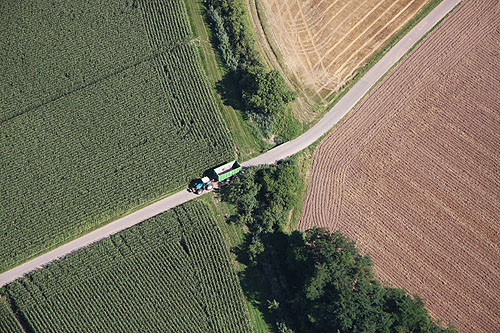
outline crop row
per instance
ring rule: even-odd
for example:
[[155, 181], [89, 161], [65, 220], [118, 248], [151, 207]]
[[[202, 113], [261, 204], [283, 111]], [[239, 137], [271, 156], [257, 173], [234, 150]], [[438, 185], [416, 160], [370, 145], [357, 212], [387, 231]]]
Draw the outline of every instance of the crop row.
[[160, 215], [82, 250], [10, 284], [6, 288], [8, 294], [18, 307], [19, 314], [36, 331], [80, 331], [138, 331], [249, 332], [248, 318], [241, 288], [222, 235], [208, 209], [202, 202], [192, 202]]
[[[185, 236], [186, 243], [190, 254], [193, 258], [193, 262], [197, 262], [202, 267], [204, 274], [199, 276], [200, 282], [200, 293], [203, 297], [205, 304], [209, 305], [207, 313], [216, 331], [229, 332], [244, 332], [249, 323], [244, 322], [247, 319], [243, 296], [238, 291], [239, 288], [238, 281], [230, 256], [224, 244], [223, 237], [218, 227], [213, 225], [209, 233], [201, 228], [191, 228], [194, 230]], [[234, 314], [239, 320], [229, 320], [222, 314], [230, 312]], [[203, 211], [195, 211], [199, 221], [202, 217]], [[202, 247], [206, 247], [206, 251], [198, 251]], [[218, 237], [212, 237], [215, 233]], [[219, 258], [225, 258], [221, 261]]]
[[2, 97], [0, 101], [0, 122], [18, 115], [105, 77], [139, 62], [148, 57], [151, 53], [143, 27], [141, 12], [118, 0], [102, 1], [93, 0], [78, 2], [67, 1], [49, 2], [42, 0], [36, 0], [26, 4], [15, 2], [3, 3], [2, 12], [9, 13], [2, 18], [2, 29], [0, 33], [0, 42], [4, 47], [0, 48], [0, 89]]
[[135, 6], [133, 1], [127, 2], [117, 0], [103, 1], [91, 0], [77, 3], [69, 1], [50, 3], [44, 0], [35, 0], [28, 5], [10, 1], [2, 10], [10, 14], [5, 16], [0, 34], [0, 43], [5, 46], [0, 49], [0, 91], [2, 95], [0, 102], [0, 123], [26, 112], [33, 111], [40, 106], [85, 87], [132, 66], [144, 61], [158, 52], [165, 52], [171, 45], [183, 42], [192, 36], [184, 2], [183, 0], [144, 0], [139, 6]]
[[167, 1], [157, 0], [143, 0], [142, 5], [144, 20], [144, 24], [148, 34], [151, 46], [155, 50], [164, 50], [174, 43], [186, 40], [192, 36], [192, 32], [189, 23], [185, 6], [184, 0], [171, 0]]
[[23, 332], [12, 310], [4, 297], [0, 297], [0, 332], [21, 333]]
[[[31, 112], [0, 125], [0, 154], [2, 208], [0, 214], [3, 232], [0, 236], [2, 265], [1, 269], [60, 242], [132, 207], [152, 199], [197, 177], [205, 170], [234, 158], [234, 144], [217, 108], [214, 97], [198, 64], [199, 59], [194, 45], [182, 45], [158, 58], [141, 64]], [[166, 67], [170, 78], [166, 84]]]

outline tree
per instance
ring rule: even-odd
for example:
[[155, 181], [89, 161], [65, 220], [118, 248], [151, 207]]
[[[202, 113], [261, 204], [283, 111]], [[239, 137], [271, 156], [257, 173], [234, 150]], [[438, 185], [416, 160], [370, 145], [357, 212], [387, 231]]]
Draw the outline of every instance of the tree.
[[207, 11], [208, 15], [212, 21], [218, 43], [218, 47], [222, 55], [222, 57], [226, 65], [231, 71], [236, 71], [238, 64], [238, 59], [234, 56], [233, 51], [230, 44], [228, 35], [224, 27], [223, 20], [218, 11], [211, 5], [209, 5]]
[[258, 204], [257, 197], [258, 192], [260, 191], [261, 185], [255, 182], [255, 171], [249, 169], [244, 176], [236, 179], [231, 182], [231, 186], [223, 187], [221, 192], [224, 200], [228, 201], [236, 205], [241, 216], [242, 215], [248, 215], [252, 213], [255, 208]]
[[314, 228], [305, 232], [293, 231], [290, 235], [279, 228], [286, 223], [289, 211], [296, 204], [297, 167], [294, 159], [285, 162], [248, 171], [241, 178], [234, 181], [228, 186], [226, 197], [238, 207], [239, 219], [248, 226], [249, 232], [244, 249], [250, 265], [258, 267], [266, 278], [271, 290], [271, 298], [280, 304], [273, 303], [280, 327], [286, 330], [292, 329], [302, 332], [408, 332], [436, 333], [456, 332], [453, 327], [443, 328], [433, 322], [419, 297], [410, 295], [404, 290], [385, 287], [374, 278], [373, 264], [369, 256], [360, 254], [353, 242], [339, 231], [333, 232], [320, 228]]
[[242, 98], [246, 109], [250, 112], [256, 113], [270, 117], [274, 116], [285, 111], [287, 104], [296, 98], [297, 93], [289, 89], [280, 73], [276, 70], [266, 71], [261, 65], [248, 70], [243, 76], [240, 82], [240, 86], [242, 91]]
[[[355, 247], [355, 243], [337, 231], [332, 233], [324, 229], [318, 228], [312, 228], [305, 233], [304, 244], [307, 254], [296, 249], [301, 243], [297, 236], [291, 237], [290, 246], [293, 252], [300, 255], [289, 255], [292, 261], [286, 265], [292, 268], [296, 267], [300, 272], [292, 273], [291, 276], [306, 275], [293, 281], [298, 282], [302, 281], [302, 287], [290, 285], [290, 290], [298, 290], [290, 302], [294, 314], [301, 326], [301, 331], [331, 332], [455, 332], [453, 328], [443, 328], [435, 324], [430, 317], [421, 300], [418, 296], [413, 297], [403, 290], [383, 287], [374, 277], [372, 267], [373, 263], [369, 257], [361, 255]], [[293, 257], [301, 258], [298, 265], [293, 264]], [[307, 265], [304, 260], [310, 261]], [[304, 269], [308, 266], [313, 268]]]

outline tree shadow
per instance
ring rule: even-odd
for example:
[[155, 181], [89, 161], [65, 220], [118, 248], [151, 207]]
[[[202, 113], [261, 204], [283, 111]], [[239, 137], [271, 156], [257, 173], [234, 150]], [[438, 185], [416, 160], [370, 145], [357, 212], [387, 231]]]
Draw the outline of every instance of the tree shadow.
[[254, 266], [249, 265], [249, 261], [246, 250], [251, 241], [251, 235], [246, 233], [244, 243], [238, 247], [232, 249], [232, 252], [236, 254], [238, 262], [242, 263], [245, 267], [242, 271], [238, 272], [240, 283], [247, 301], [261, 313], [268, 328], [273, 332], [278, 332], [275, 324], [277, 320], [277, 316], [269, 308], [268, 302], [273, 300], [271, 288], [267, 279], [261, 270], [258, 265]]
[[244, 106], [242, 102], [241, 92], [239, 86], [239, 82], [242, 75], [237, 71], [232, 71], [227, 73], [226, 73], [220, 81], [216, 83], [216, 90], [221, 97], [221, 99], [224, 105], [230, 106], [237, 110], [241, 111], [245, 118], [247, 117], [244, 111]]

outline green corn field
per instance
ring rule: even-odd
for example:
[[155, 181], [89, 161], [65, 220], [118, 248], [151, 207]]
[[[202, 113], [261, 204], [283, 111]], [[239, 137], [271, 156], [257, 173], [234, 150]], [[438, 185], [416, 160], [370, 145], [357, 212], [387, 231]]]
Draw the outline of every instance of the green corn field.
[[215, 97], [203, 70], [196, 42], [193, 38], [183, 0], [105, 1], [56, 1], [36, 0], [27, 6], [15, 1], [2, 1], [0, 13], [6, 28], [0, 34], [0, 41], [7, 47], [0, 48], [0, 94], [0, 231], [0, 272], [71, 239], [124, 212], [185, 185], [208, 169], [235, 158], [234, 142], [222, 119]]
[[12, 310], [7, 301], [4, 297], [0, 297], [0, 332], [18, 333], [16, 332], [22, 333], [23, 331]]
[[229, 252], [224, 242], [223, 236], [209, 210], [203, 202], [195, 201], [173, 209], [84, 249], [8, 285], [6, 291], [12, 305], [28, 329], [38, 332], [193, 332], [251, 332], [244, 297]]

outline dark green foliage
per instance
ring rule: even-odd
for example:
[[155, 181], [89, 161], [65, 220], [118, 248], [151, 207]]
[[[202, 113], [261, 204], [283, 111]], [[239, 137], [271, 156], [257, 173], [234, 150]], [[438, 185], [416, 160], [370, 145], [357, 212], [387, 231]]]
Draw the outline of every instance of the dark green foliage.
[[236, 179], [231, 182], [231, 186], [224, 187], [222, 192], [226, 201], [228, 201], [237, 204], [239, 212], [243, 216], [245, 216], [252, 213], [255, 208], [256, 208], [258, 203], [257, 196], [262, 186], [255, 181], [255, 169], [251, 169], [246, 172], [244, 177], [240, 177]]
[[[183, 0], [161, 1], [144, 1], [135, 13], [139, 21], [133, 28], [142, 32], [142, 44], [126, 49], [127, 53], [140, 52], [152, 57], [124, 68], [117, 65], [114, 74], [103, 78], [97, 75], [95, 83], [21, 114], [0, 124], [0, 230], [0, 270], [21, 262], [27, 258], [87, 231], [113, 217], [186, 184], [205, 170], [235, 158], [234, 144], [221, 116], [214, 94], [203, 71], [197, 47], [184, 39], [191, 34]], [[109, 22], [94, 26], [101, 35], [111, 28], [118, 29], [122, 18], [117, 14], [108, 18]], [[62, 11], [57, 2], [55, 9], [50, 7], [46, 11], [61, 11], [59, 15], [65, 19], [71, 12]], [[78, 27], [60, 27], [56, 23], [54, 29], [63, 34]], [[34, 14], [27, 10], [15, 14], [22, 17]], [[69, 58], [68, 63], [57, 64], [63, 67], [73, 64]], [[95, 4], [94, 12], [101, 7]], [[53, 82], [48, 81], [48, 90]]]
[[230, 186], [223, 187], [221, 192], [223, 199], [236, 205], [238, 212], [237, 221], [244, 222], [253, 232], [260, 233], [264, 231], [269, 232], [280, 229], [288, 222], [288, 213], [296, 201], [296, 191], [298, 180], [298, 173], [295, 162], [292, 159], [275, 165], [247, 170], [243, 176], [233, 181]]
[[[331, 233], [324, 229], [316, 228], [304, 232], [294, 231], [289, 235], [281, 232], [290, 210], [296, 203], [297, 168], [293, 160], [245, 173], [242, 178], [223, 189], [223, 198], [235, 204], [238, 210], [238, 216], [232, 219], [246, 222], [250, 232], [247, 236], [247, 242], [241, 250], [244, 254], [239, 257], [260, 271], [267, 281], [270, 288], [268, 300], [277, 319], [277, 329], [282, 332], [291, 329], [297, 332], [454, 332], [454, 327], [442, 328], [433, 322], [420, 298], [410, 296], [405, 290], [383, 287], [374, 277], [372, 267], [373, 263], [368, 255], [364, 256], [359, 253], [354, 243], [339, 232]], [[247, 191], [251, 188], [256, 188], [258, 183], [259, 191]]]
[[[387, 331], [388, 327], [386, 323], [390, 317], [378, 309], [383, 299], [382, 289], [378, 282], [372, 280], [371, 261], [368, 257], [359, 255], [353, 243], [344, 237], [338, 232], [330, 234], [320, 229], [312, 229], [305, 234], [305, 248], [309, 261], [314, 262], [314, 268], [309, 267], [302, 289], [295, 295], [293, 307], [294, 311], [304, 313], [301, 319], [303, 327], [309, 327], [316, 331], [334, 331], [339, 330], [343, 332], [370, 331]], [[291, 269], [296, 270], [297, 266]]]
[[[296, 192], [299, 180], [298, 170], [294, 160], [289, 160], [276, 165], [271, 166], [261, 172], [262, 176], [260, 180], [264, 191], [262, 194], [268, 206], [276, 206], [286, 214], [295, 204], [297, 199]], [[282, 221], [283, 223], [288, 221]]]
[[[219, 51], [232, 79], [237, 84], [244, 109], [249, 117], [256, 123], [265, 137], [269, 137], [282, 127], [275, 127], [276, 121], [283, 123], [283, 116], [291, 117], [290, 113], [286, 113], [288, 103], [292, 102], [297, 97], [297, 93], [289, 89], [280, 73], [274, 70], [269, 71], [260, 59], [251, 30], [246, 21], [245, 3], [241, 0], [205, 0], [205, 5], [207, 9], [207, 15], [211, 22]], [[285, 128], [285, 135], [279, 134], [289, 139], [295, 132]]]
[[[239, 69], [244, 71], [251, 67], [263, 65], [262, 64], [255, 45], [255, 41], [251, 31], [251, 29], [245, 19], [246, 15], [245, 2], [241, 0], [205, 0], [205, 4], [206, 8], [211, 8], [216, 11], [223, 21], [223, 26], [229, 38], [233, 51], [233, 53], [238, 62], [238, 69]], [[218, 24], [214, 20], [213, 23]], [[208, 13], [210, 18], [212, 16]]]
[[164, 213], [88, 247], [8, 285], [6, 289], [22, 317], [36, 332], [250, 332], [248, 313], [233, 263], [222, 234], [208, 208], [201, 202], [191, 202]]
[[219, 13], [210, 5], [207, 10], [208, 15], [212, 21], [215, 32], [215, 36], [218, 42], [218, 48], [226, 65], [231, 71], [236, 71], [238, 64], [238, 59], [234, 56], [232, 48], [229, 41], [229, 38], [225, 29], [224, 26], [223, 20]]
[[292, 289], [296, 292], [289, 301], [290, 309], [298, 319], [295, 323], [296, 327], [306, 331], [325, 332], [339, 331], [344, 332], [453, 332], [453, 329], [444, 329], [433, 323], [422, 302], [418, 297], [412, 297], [403, 290], [383, 287], [373, 278], [372, 263], [369, 257], [360, 255], [353, 242], [338, 232], [331, 233], [324, 229], [314, 228], [304, 233], [302, 243], [298, 231], [290, 240], [290, 245], [287, 251], [287, 265], [282, 271], [287, 273], [289, 285], [295, 285]]
[[447, 332], [441, 329], [434, 324], [424, 307], [423, 301], [416, 294], [413, 298], [403, 290], [399, 289], [387, 288], [386, 291], [385, 311], [391, 313], [394, 321], [393, 326], [395, 332]]
[[302, 131], [302, 127], [299, 122], [296, 121], [293, 115], [293, 111], [289, 108], [287, 108], [286, 112], [278, 114], [275, 121], [276, 132], [280, 134], [275, 139], [276, 144], [280, 144], [294, 139], [300, 135]]
[[271, 117], [285, 112], [287, 104], [296, 98], [297, 93], [289, 89], [280, 73], [276, 70], [268, 71], [261, 67], [257, 67], [248, 71], [244, 74], [240, 84], [242, 91], [243, 100], [247, 109], [265, 116]]

